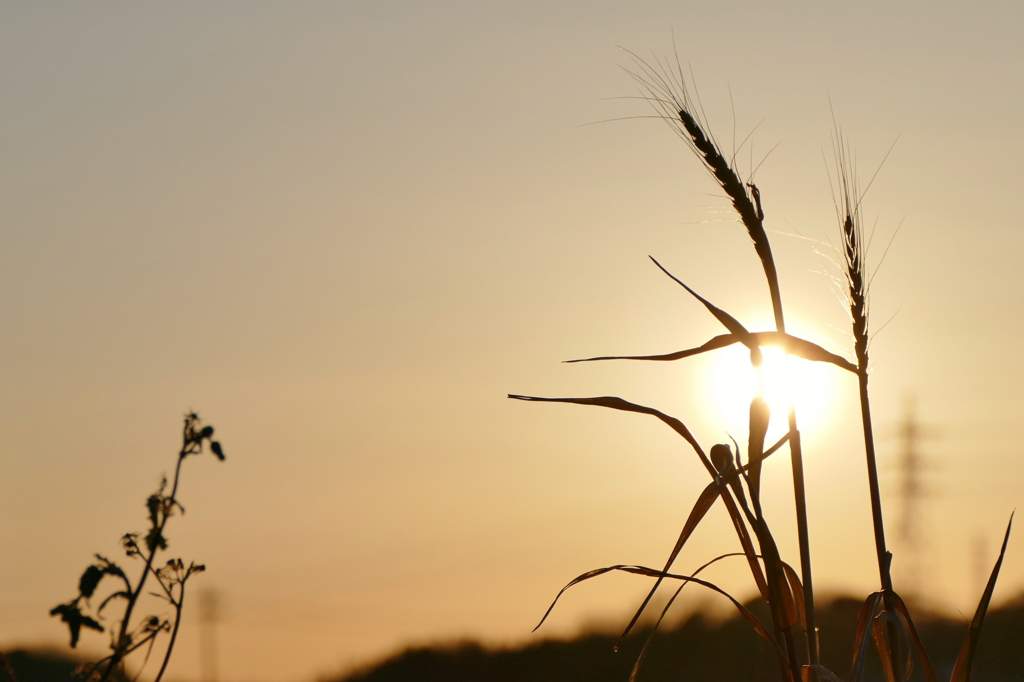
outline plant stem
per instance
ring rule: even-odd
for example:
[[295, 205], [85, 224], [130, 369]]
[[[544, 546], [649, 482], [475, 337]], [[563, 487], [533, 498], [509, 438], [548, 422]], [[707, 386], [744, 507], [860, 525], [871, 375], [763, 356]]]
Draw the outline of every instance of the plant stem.
[[[121, 647], [127, 634], [133, 609], [141, 593], [149, 573], [152, 569], [153, 561], [159, 548], [154, 546], [150, 551], [137, 586], [130, 596], [115, 645]], [[182, 449], [179, 454], [170, 495], [167, 499], [173, 507], [179, 480], [182, 463], [187, 455], [188, 440], [186, 436]], [[106, 682], [115, 668], [123, 659], [128, 652], [116, 649], [98, 682]], [[165, 527], [170, 515], [170, 508], [164, 514], [158, 529], [157, 536], [162, 536]]]
[[[884, 609], [890, 612], [895, 612], [895, 606], [891, 576], [891, 554], [886, 548], [883, 518], [878, 477], [868, 390], [867, 357], [865, 351], [864, 362], [860, 365], [858, 373], [862, 418], [868, 474], [873, 526], [880, 582], [883, 591]], [[887, 621], [886, 630], [886, 640], [888, 646], [892, 680], [899, 680], [898, 662], [899, 658], [898, 644], [899, 635], [894, 624]]]
[[160, 682], [168, 665], [173, 650], [180, 625], [185, 593], [185, 581], [183, 580], [179, 583], [180, 587], [178, 599], [174, 604], [176, 610], [174, 626], [172, 630], [167, 650], [160, 669], [153, 682]]
[[[714, 140], [705, 133], [699, 121], [687, 109], [688, 99], [685, 93], [680, 101], [675, 101], [679, 105], [678, 118], [694, 149], [731, 200], [750, 236], [766, 275], [777, 331], [785, 333], [785, 325], [780, 287], [769, 240], [763, 226], [764, 215], [758, 189], [750, 182], [746, 186], [718, 148]], [[789, 417], [790, 448], [793, 471], [795, 503], [797, 508], [797, 520], [807, 628], [806, 635], [808, 658], [811, 664], [818, 664], [817, 632], [814, 624], [813, 603], [813, 586], [807, 522], [802, 455], [796, 423], [795, 411], [791, 409]], [[811, 676], [812, 682], [817, 676], [812, 670]]]
[[[814, 610], [813, 579], [807, 513], [805, 483], [802, 455], [802, 446], [796, 418], [795, 408], [791, 406], [788, 414], [789, 444], [791, 458], [801, 571], [803, 585], [806, 629], [805, 635], [809, 664], [820, 665], [818, 635]], [[769, 249], [768, 259], [763, 261], [771, 295], [777, 331], [785, 334], [785, 325], [777, 272]], [[818, 678], [813, 668], [810, 674], [812, 682]]]
[[805, 617], [808, 658], [812, 665], [820, 665], [820, 649], [816, 625], [812, 574], [805, 493], [805, 488], [800, 434], [797, 428], [795, 410], [791, 407], [789, 414], [790, 444], [797, 522], [799, 532], [799, 547], [804, 595]]
[[881, 586], [885, 590], [892, 590], [889, 554], [886, 547], [883, 518], [878, 477], [868, 390], [868, 378], [866, 368], [861, 367], [858, 372], [863, 431], [868, 472], [868, 477], [872, 516], [877, 559]]

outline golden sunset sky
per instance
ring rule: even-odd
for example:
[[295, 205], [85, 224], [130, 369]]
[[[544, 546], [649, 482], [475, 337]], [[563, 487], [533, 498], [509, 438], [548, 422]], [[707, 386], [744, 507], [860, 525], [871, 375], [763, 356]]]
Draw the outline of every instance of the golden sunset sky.
[[[934, 607], [970, 614], [980, 592], [979, 565], [992, 566], [1009, 513], [1024, 502], [1023, 423], [1024, 243], [1020, 195], [1024, 180], [1024, 5], [1019, 3], [883, 2], [247, 2], [2, 3], [0, 16], [0, 646], [67, 645], [65, 629], [47, 610], [72, 596], [93, 552], [120, 558], [119, 536], [145, 528], [145, 499], [174, 464], [182, 415], [192, 408], [216, 428], [228, 458], [187, 460], [179, 498], [188, 511], [169, 526], [170, 553], [208, 565], [191, 589], [216, 589], [224, 608], [218, 631], [221, 682], [307, 682], [406, 645], [469, 636], [502, 643], [574, 632], [588, 622], [625, 619], [649, 583], [637, 577], [605, 577], [574, 589], [538, 635], [529, 632], [564, 582], [598, 565], [662, 563], [707, 475], [682, 441], [652, 418], [585, 407], [511, 402], [506, 393], [558, 396], [616, 395], [681, 417], [706, 446], [746, 433], [721, 389], [740, 352], [673, 363], [560, 364], [561, 360], [605, 354], [666, 352], [698, 345], [722, 330], [700, 305], [651, 265], [648, 254], [752, 329], [772, 328], [767, 288], [748, 238], [699, 162], [661, 121], [647, 119], [588, 124], [650, 113], [629, 78], [630, 55], [678, 55], [691, 70], [712, 129], [745, 174], [770, 153], [756, 174], [779, 268], [790, 330], [850, 357], [849, 322], [821, 254], [838, 235], [829, 185], [834, 111], [865, 182], [882, 166], [863, 206], [875, 265], [896, 233], [872, 289], [873, 357], [872, 383], [884, 500], [899, 585], [897, 430], [909, 395], [927, 432], [921, 590]], [[854, 377], [817, 371], [823, 386], [803, 427], [815, 574], [820, 594], [867, 594], [877, 583]], [[786, 557], [797, 562], [788, 461], [781, 452], [766, 466], [767, 511]], [[681, 572], [738, 547], [724, 511], [716, 507], [676, 564]], [[196, 602], [190, 602], [169, 681], [194, 682], [200, 674]], [[995, 601], [1024, 591], [1024, 539], [1013, 536]], [[754, 592], [743, 565], [723, 565], [708, 576], [744, 599]], [[85, 651], [102, 653], [105, 636], [86, 632]], [[687, 603], [716, 602], [694, 590]]]

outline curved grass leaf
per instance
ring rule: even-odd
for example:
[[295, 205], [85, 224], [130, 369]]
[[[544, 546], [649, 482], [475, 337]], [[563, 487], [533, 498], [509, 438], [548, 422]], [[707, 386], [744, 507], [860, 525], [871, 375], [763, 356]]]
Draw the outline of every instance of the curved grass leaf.
[[978, 606], [964, 642], [955, 663], [950, 682], [971, 682], [971, 670], [981, 630], [998, 577], [1007, 546], [1012, 526], [1013, 514], [1011, 514], [1000, 552]]
[[[635, 682], [643, 663], [646, 658], [648, 650], [658, 629], [677, 598], [688, 583], [684, 582], [666, 603], [645, 642], [631, 672], [628, 682]], [[690, 576], [695, 577], [712, 565], [726, 558], [739, 557], [746, 557], [744, 552], [734, 552], [721, 555], [707, 562], [694, 571]], [[831, 679], [841, 681], [832, 673], [826, 670], [827, 675], [820, 675], [820, 679]], [[789, 574], [796, 576], [795, 569], [783, 562], [784, 570]], [[760, 558], [759, 554], [755, 555], [755, 559]]]
[[858, 616], [853, 649], [854, 655], [850, 677], [851, 682], [862, 682], [868, 644], [867, 635], [879, 608], [882, 596], [882, 592], [874, 592], [869, 595], [862, 606]]
[[[887, 682], [896, 682], [895, 676], [899, 666], [903, 668], [902, 680], [909, 680], [915, 668], [908, 643], [913, 642], [918, 654], [927, 682], [936, 682], [935, 673], [925, 652], [918, 633], [907, 608], [902, 599], [894, 591], [879, 591], [869, 595], [859, 613], [854, 645], [854, 660], [851, 675], [852, 682], [858, 682], [863, 679], [868, 641], [867, 635], [869, 630], [878, 652], [882, 670]], [[890, 634], [885, 631], [890, 628], [907, 640], [906, 659], [902, 666], [892, 665], [900, 653], [890, 650]], [[889, 600], [895, 605], [896, 614], [884, 609]], [[903, 619], [899, 618], [897, 614], [902, 615]]]
[[[781, 348], [787, 353], [809, 361], [829, 363], [856, 374], [857, 366], [841, 356], [830, 352], [813, 342], [779, 331], [764, 331], [762, 332], [748, 332], [748, 336], [760, 347], [772, 346]], [[730, 346], [742, 340], [732, 333], [714, 337], [701, 346], [672, 353], [656, 355], [636, 356], [604, 356], [564, 361], [570, 363], [612, 360], [673, 361]]]
[[[904, 625], [897, 617], [887, 610], [881, 610], [873, 621], [871, 632], [878, 652], [884, 674], [887, 682], [904, 682], [909, 679], [913, 671], [913, 659], [908, 653], [902, 678], [897, 681], [896, 676], [899, 666], [899, 641], [891, 634], [892, 630], [908, 639], [908, 634]], [[883, 593], [883, 605], [885, 602], [885, 597]]]
[[[631, 672], [628, 682], [635, 682], [637, 676], [643, 663], [646, 658], [649, 647], [653, 640], [654, 636], [674, 602], [688, 583], [683, 582], [669, 600], [663, 608], [659, 616], [645, 642]], [[704, 570], [715, 563], [726, 558], [741, 556], [746, 556], [742, 553], [730, 553], [718, 556], [702, 565], [691, 574], [694, 578]]]
[[802, 629], [806, 631], [807, 627], [806, 608], [804, 597], [804, 591], [802, 583], [796, 571], [788, 563], [782, 562], [783, 570], [787, 579], [792, 597], [793, 609], [795, 610], [796, 620]]
[[[691, 510], [678, 539], [666, 562], [663, 573], [667, 574], [682, 548], [719, 496], [720, 490], [718, 480], [711, 482], [702, 492]], [[658, 589], [664, 577], [659, 576], [654, 585], [623, 632], [615, 646], [616, 650], [635, 625]]]
[[758, 560], [760, 556], [754, 548], [750, 534], [731, 494], [726, 491], [721, 495], [728, 511], [749, 566], [755, 583], [762, 598], [767, 602], [769, 601], [769, 591], [764, 573]]
[[549, 398], [509, 394], [507, 398], [526, 401], [551, 402], [600, 406], [618, 410], [651, 415], [658, 418], [669, 426], [680, 435], [691, 445], [706, 468], [712, 476], [716, 475], [715, 469], [693, 436], [681, 421], [663, 413], [658, 410], [632, 403], [617, 397], [608, 396], [587, 398]]
[[649, 256], [656, 266], [675, 282], [679, 284], [701, 302], [724, 327], [742, 343], [750, 349], [752, 364], [759, 365], [762, 359], [760, 347], [752, 338], [750, 334], [741, 323], [728, 313], [712, 304], [706, 299], [702, 297], [682, 281], [674, 276], [655, 259]]
[[[696, 440], [682, 422], [655, 409], [631, 403], [620, 398], [610, 396], [587, 398], [548, 398], [508, 394], [509, 398], [517, 400], [592, 405], [656, 416], [683, 437], [692, 447], [711, 476], [716, 477], [718, 473]], [[762, 595], [770, 604], [780, 600], [772, 600], [770, 596], [772, 591], [758, 561], [749, 532], [729, 490], [722, 490], [721, 494], [747, 559], [756, 584]], [[774, 546], [770, 534], [767, 540], [763, 539], [764, 531], [758, 531], [755, 524], [754, 532], [763, 548], [766, 541]], [[781, 626], [776, 607], [772, 606], [773, 618]], [[780, 575], [768, 576], [776, 584], [784, 580], [779, 580]], [[777, 558], [777, 549], [771, 553]], [[778, 574], [773, 568], [769, 573]], [[789, 665], [787, 656], [785, 665]]]
[[[685, 439], [693, 448], [704, 466], [713, 477], [717, 475], [716, 470], [693, 436], [681, 421], [652, 408], [637, 405], [616, 397], [570, 398], [549, 398], [509, 394], [508, 398], [526, 401], [566, 403], [571, 404], [594, 405], [655, 416], [665, 423]], [[768, 591], [766, 579], [757, 558], [749, 532], [731, 494], [727, 490], [721, 494], [747, 559], [756, 585], [763, 598], [768, 601]], [[769, 450], [773, 453], [783, 441]]]
[[672, 361], [700, 354], [739, 343], [740, 339], [732, 334], [722, 334], [714, 337], [701, 346], [672, 353], [659, 355], [635, 356], [603, 356], [569, 360], [563, 362], [572, 363], [613, 360], [636, 360], [659, 361]]
[[928, 657], [908, 609], [906, 605], [900, 596], [894, 592], [890, 592], [890, 596], [894, 603], [898, 612], [903, 616], [906, 621], [908, 630], [917, 652], [920, 663], [927, 682], [937, 682], [937, 678], [932, 665]]
[[751, 625], [756, 633], [772, 645], [780, 656], [787, 660], [785, 654], [756, 617], [727, 591], [710, 582], [691, 576], [669, 573], [648, 567], [636, 565], [616, 565], [588, 571], [574, 579], [561, 589], [534, 630], [538, 629], [545, 621], [563, 594], [570, 588], [586, 580], [614, 571], [620, 571], [648, 577], [665, 578], [695, 583], [725, 596]]

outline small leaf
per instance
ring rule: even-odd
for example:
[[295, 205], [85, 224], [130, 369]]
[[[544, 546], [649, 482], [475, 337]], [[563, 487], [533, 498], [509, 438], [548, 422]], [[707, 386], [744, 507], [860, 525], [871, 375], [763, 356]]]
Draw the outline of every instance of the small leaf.
[[201, 439], [208, 438], [212, 436], [214, 432], [214, 427], [207, 425], [202, 429], [198, 435], [198, 438]]
[[210, 441], [210, 448], [214, 455], [221, 461], [225, 461], [225, 456], [223, 453], [221, 445], [218, 441]]
[[79, 640], [81, 629], [83, 626], [103, 633], [103, 627], [93, 619], [82, 614], [75, 601], [66, 604], [62, 604], [55, 607], [50, 611], [50, 616], [60, 615], [62, 621], [68, 625], [70, 634], [70, 647], [75, 648]]
[[82, 596], [88, 598], [92, 597], [99, 583], [104, 576], [104, 572], [101, 567], [94, 565], [90, 565], [85, 571], [80, 579], [79, 589]]
[[97, 560], [101, 562], [101, 568], [105, 574], [126, 579], [126, 577], [123, 571], [119, 566], [103, 556], [96, 553]]

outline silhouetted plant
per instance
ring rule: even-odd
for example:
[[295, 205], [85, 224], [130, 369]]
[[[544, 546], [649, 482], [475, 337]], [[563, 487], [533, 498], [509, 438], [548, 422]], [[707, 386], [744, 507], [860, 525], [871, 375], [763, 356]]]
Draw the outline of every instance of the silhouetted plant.
[[[682, 583], [665, 606], [633, 668], [629, 682], [636, 679], [652, 636], [685, 584], [695, 583], [726, 596], [775, 652], [783, 681], [840, 679], [821, 665], [819, 635], [816, 625], [801, 443], [794, 407], [788, 409], [788, 432], [772, 447], [764, 447], [771, 414], [762, 394], [764, 381], [759, 381], [759, 391], [750, 404], [746, 465], [729, 444], [715, 444], [707, 454], [682, 421], [654, 409], [613, 397], [555, 398], [509, 395], [512, 399], [592, 405], [656, 416], [685, 439], [712, 479], [697, 500], [662, 569], [624, 564], [592, 570], [571, 581], [558, 595], [579, 582], [617, 570], [654, 578], [654, 585], [619, 638], [618, 645], [635, 626], [663, 581], [672, 580]], [[745, 180], [710, 133], [701, 107], [691, 99], [678, 58], [674, 66], [658, 60], [652, 65], [633, 54], [635, 69], [627, 69], [656, 113], [695, 153], [730, 200], [750, 238], [765, 272], [776, 330], [751, 332], [734, 317], [705, 299], [654, 260], [656, 266], [698, 300], [728, 331], [698, 347], [662, 355], [603, 356], [568, 362], [617, 360], [674, 361], [738, 343], [748, 348], [751, 364], [760, 376], [763, 357], [761, 346], [775, 346], [806, 360], [829, 363], [858, 376], [872, 516], [881, 589], [869, 596], [862, 607], [855, 637], [851, 679], [862, 680], [869, 642], [874, 641], [887, 682], [909, 679], [914, 667], [912, 653], [899, 649], [900, 636], [912, 645], [928, 682], [937, 680], [906, 604], [893, 589], [889, 571], [892, 554], [886, 549], [868, 394], [868, 275], [860, 219], [861, 198], [842, 136], [837, 132], [835, 146], [838, 186], [832, 190], [843, 237], [841, 255], [852, 320], [856, 362], [852, 362], [817, 345], [786, 333], [780, 286], [764, 222], [760, 192], [748, 176]], [[762, 508], [761, 469], [764, 460], [787, 443], [791, 458], [800, 565], [800, 574], [782, 560]], [[728, 512], [743, 551], [714, 558], [690, 576], [669, 572], [689, 538], [719, 497]], [[768, 603], [772, 627], [765, 626], [734, 597], [712, 583], [696, 577], [707, 566], [731, 556], [745, 556], [761, 597]], [[995, 586], [1010, 530], [1008, 525], [1002, 549], [954, 667], [951, 682], [968, 682], [978, 635]], [[798, 648], [796, 635], [802, 631], [802, 645]]]
[[[163, 478], [157, 491], [146, 499], [149, 528], [143, 537], [140, 533], [127, 533], [120, 539], [127, 558], [143, 562], [142, 569], [133, 581], [121, 566], [96, 553], [96, 562], [87, 567], [79, 580], [78, 597], [52, 608], [51, 615], [60, 617], [70, 630], [70, 647], [76, 647], [83, 628], [103, 632], [103, 611], [114, 602], [124, 602], [124, 612], [110, 629], [110, 654], [84, 671], [91, 679], [106, 682], [128, 655], [145, 647], [147, 660], [159, 633], [170, 632], [170, 637], [162, 663], [154, 682], [159, 682], [167, 668], [179, 631], [187, 581], [194, 575], [205, 570], [205, 565], [190, 562], [187, 567], [181, 558], [172, 558], [161, 564], [157, 562], [157, 555], [167, 549], [166, 526], [176, 509], [184, 513], [184, 509], [177, 497], [182, 464], [187, 457], [202, 453], [205, 445], [222, 462], [225, 458], [220, 442], [211, 439], [215, 429], [210, 425], [203, 426], [196, 413], [188, 413], [184, 419], [182, 442], [169, 492], [167, 477]], [[150, 575], [157, 583], [161, 592], [149, 592], [171, 605], [174, 610], [172, 619], [151, 615], [138, 619], [133, 625], [132, 617]], [[106, 596], [94, 610], [90, 606], [101, 582], [108, 576], [117, 582], [118, 588]]]

